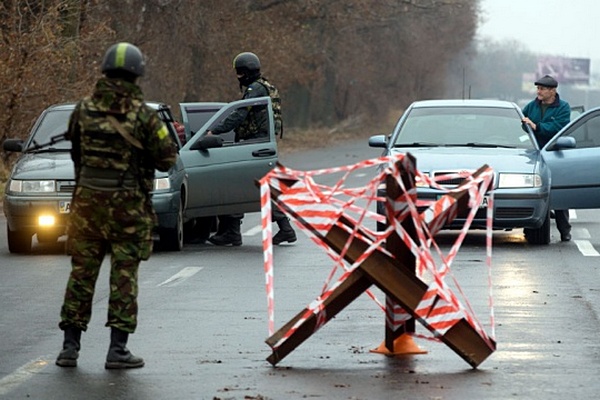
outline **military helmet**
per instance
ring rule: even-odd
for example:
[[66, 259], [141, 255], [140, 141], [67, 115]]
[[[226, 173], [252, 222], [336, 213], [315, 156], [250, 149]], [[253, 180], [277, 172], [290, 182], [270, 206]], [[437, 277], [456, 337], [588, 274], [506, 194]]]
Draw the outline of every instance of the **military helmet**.
[[260, 65], [260, 61], [258, 57], [254, 53], [250, 52], [242, 52], [235, 57], [233, 61], [233, 66], [236, 70], [240, 69], [242, 70], [255, 71], [259, 71], [261, 66]]
[[137, 77], [144, 76], [145, 64], [143, 55], [139, 48], [132, 44], [126, 42], [122, 42], [113, 45], [106, 51], [101, 68], [102, 73], [106, 73], [112, 71], [124, 71]]

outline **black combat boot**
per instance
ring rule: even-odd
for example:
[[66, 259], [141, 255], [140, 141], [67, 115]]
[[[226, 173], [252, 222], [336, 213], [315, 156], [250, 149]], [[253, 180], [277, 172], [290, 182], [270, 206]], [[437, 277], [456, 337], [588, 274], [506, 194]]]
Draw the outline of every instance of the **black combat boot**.
[[56, 360], [56, 365], [63, 367], [76, 367], [80, 348], [81, 330], [73, 326], [67, 326], [64, 330], [64, 335], [63, 348], [59, 354]]
[[111, 341], [106, 360], [105, 367], [107, 369], [115, 369], [138, 368], [143, 367], [145, 363], [142, 358], [134, 356], [126, 347], [129, 333], [113, 327], [111, 327]]
[[280, 230], [272, 239], [272, 243], [275, 245], [278, 245], [284, 242], [292, 243], [296, 241], [297, 239], [296, 235], [294, 230], [290, 224], [289, 220], [287, 217], [276, 221]]
[[220, 217], [220, 224], [225, 224], [224, 229], [218, 228], [222, 233], [217, 232], [217, 233], [208, 239], [212, 244], [219, 246], [225, 246], [229, 245], [234, 246], [242, 246], [241, 223], [241, 218], [237, 218], [227, 217], [226, 218]]

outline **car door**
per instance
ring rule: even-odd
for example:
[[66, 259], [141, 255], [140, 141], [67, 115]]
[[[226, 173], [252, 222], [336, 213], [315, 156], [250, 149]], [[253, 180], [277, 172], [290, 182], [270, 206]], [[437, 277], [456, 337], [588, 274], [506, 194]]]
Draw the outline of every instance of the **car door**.
[[[260, 192], [255, 182], [260, 179], [274, 167], [278, 159], [277, 143], [274, 131], [273, 113], [269, 96], [254, 99], [240, 100], [223, 106], [199, 129], [195, 130], [180, 152], [188, 176], [189, 190], [186, 217], [191, 218], [228, 214], [260, 211]], [[266, 106], [269, 118], [269, 133], [267, 138], [234, 142], [234, 133], [230, 132], [220, 135], [224, 140], [221, 147], [193, 150], [206, 135], [206, 131], [218, 124], [240, 107]], [[183, 103], [181, 109], [183, 120], [188, 122], [194, 119], [192, 114], [203, 107], [198, 103]], [[194, 127], [192, 123], [189, 127], [193, 132]]]
[[[583, 114], [560, 131], [542, 150], [542, 154], [551, 171], [551, 191], [550, 208], [555, 209], [573, 209], [600, 208], [600, 108], [596, 108]], [[573, 138], [575, 144], [573, 148], [567, 148], [557, 149], [556, 145], [559, 138]]]
[[182, 116], [182, 120], [185, 130], [186, 144], [206, 123], [221, 109], [228, 103], [216, 102], [191, 102], [189, 103], [180, 103], [180, 111]]

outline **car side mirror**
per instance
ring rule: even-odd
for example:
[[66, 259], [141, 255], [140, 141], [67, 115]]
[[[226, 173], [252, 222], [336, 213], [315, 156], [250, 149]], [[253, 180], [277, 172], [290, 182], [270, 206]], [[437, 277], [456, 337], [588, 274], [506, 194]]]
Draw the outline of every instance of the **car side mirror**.
[[379, 148], [386, 148], [387, 146], [387, 142], [386, 135], [375, 135], [370, 137], [368, 143], [370, 147]]
[[576, 142], [575, 138], [568, 136], [564, 136], [558, 138], [550, 150], [558, 150], [576, 148]]
[[23, 151], [23, 147], [24, 141], [20, 139], [6, 139], [3, 143], [3, 148], [5, 151], [14, 152], [21, 152]]
[[202, 137], [193, 144], [190, 148], [192, 150], [201, 150], [203, 151], [212, 148], [218, 148], [223, 146], [223, 140], [220, 136], [212, 135], [207, 135]]

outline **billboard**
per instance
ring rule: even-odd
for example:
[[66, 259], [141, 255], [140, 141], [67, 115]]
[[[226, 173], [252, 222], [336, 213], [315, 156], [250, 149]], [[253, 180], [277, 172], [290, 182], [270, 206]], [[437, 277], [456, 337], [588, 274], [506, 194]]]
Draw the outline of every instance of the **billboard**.
[[551, 75], [561, 84], [572, 84], [589, 85], [590, 75], [590, 59], [586, 58], [573, 58], [553, 56], [538, 56], [537, 76], [538, 78], [546, 75]]

